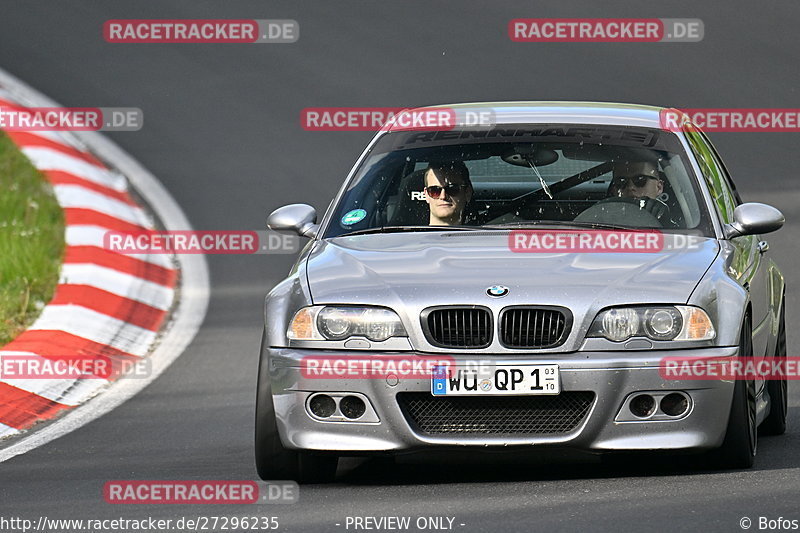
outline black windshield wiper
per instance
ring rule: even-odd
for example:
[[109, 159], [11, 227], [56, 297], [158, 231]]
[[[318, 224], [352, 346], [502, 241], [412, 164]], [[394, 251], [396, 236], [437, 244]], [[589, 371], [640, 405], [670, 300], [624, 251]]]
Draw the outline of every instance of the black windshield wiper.
[[609, 172], [613, 169], [613, 163], [608, 161], [551, 184], [548, 186], [549, 190], [541, 188], [525, 193], [504, 203], [491, 207], [485, 215], [489, 219], [495, 218], [500, 214], [505, 213], [509, 213], [529, 202], [534, 202], [542, 199], [546, 195], [553, 197], [563, 191], [589, 181]]
[[354, 231], [336, 236], [339, 237], [371, 234], [384, 233], [409, 232], [434, 231], [473, 231], [481, 229], [480, 227], [466, 226], [435, 226], [422, 225], [418, 226], [385, 226]]

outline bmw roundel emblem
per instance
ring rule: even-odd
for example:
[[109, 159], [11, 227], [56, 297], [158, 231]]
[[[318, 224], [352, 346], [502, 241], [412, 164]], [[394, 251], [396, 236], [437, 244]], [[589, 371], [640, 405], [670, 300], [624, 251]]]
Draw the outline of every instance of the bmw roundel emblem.
[[509, 292], [509, 288], [505, 286], [499, 285], [495, 285], [488, 288], [486, 292], [488, 296], [497, 298], [506, 296]]

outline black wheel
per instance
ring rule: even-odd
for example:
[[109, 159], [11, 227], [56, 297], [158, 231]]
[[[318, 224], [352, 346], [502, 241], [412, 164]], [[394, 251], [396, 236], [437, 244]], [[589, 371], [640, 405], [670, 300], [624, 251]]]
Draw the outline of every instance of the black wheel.
[[318, 455], [310, 452], [287, 449], [283, 446], [278, 432], [269, 378], [264, 344], [266, 336], [262, 333], [262, 346], [258, 374], [255, 428], [255, 461], [259, 477], [264, 480], [294, 480], [300, 483], [322, 483], [334, 480], [339, 457], [333, 455]]
[[324, 454], [316, 454], [311, 452], [303, 451], [298, 453], [298, 474], [295, 480], [299, 483], [328, 483], [334, 481], [338, 464], [338, 456]]
[[[786, 377], [782, 379], [768, 380], [766, 386], [770, 401], [770, 410], [769, 414], [762, 424], [759, 429], [764, 435], [780, 435], [785, 433], [788, 408], [788, 385]], [[779, 326], [774, 357], [785, 360], [787, 356], [785, 324], [785, 298], [779, 316]]]
[[[755, 382], [751, 380], [736, 380], [725, 439], [721, 447], [712, 453], [713, 461], [717, 467], [728, 469], [750, 468], [753, 464], [757, 449], [757, 439], [758, 433], [756, 411], [756, 395]], [[749, 316], [744, 321], [740, 336], [739, 357], [753, 357], [751, 320]]]

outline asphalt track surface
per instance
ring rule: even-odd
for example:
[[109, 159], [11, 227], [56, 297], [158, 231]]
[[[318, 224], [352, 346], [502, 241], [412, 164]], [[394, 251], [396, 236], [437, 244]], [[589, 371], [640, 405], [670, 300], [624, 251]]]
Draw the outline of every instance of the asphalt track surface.
[[[67, 106], [134, 106], [144, 110], [145, 126], [140, 132], [109, 135], [159, 177], [183, 208], [196, 229], [258, 230], [270, 210], [287, 203], [307, 202], [323, 210], [371, 134], [306, 132], [299, 126], [300, 109], [315, 106], [407, 106], [464, 101], [550, 99], [616, 101], [685, 107], [800, 108], [800, 43], [797, 39], [800, 4], [736, 2], [503, 2], [459, 1], [214, 2], [198, 0], [149, 2], [0, 2], [0, 66]], [[790, 382], [790, 431], [783, 437], [760, 438], [756, 467], [747, 471], [714, 472], [688, 468], [671, 459], [632, 460], [613, 466], [582, 461], [547, 461], [501, 465], [435, 460], [396, 464], [378, 460], [345, 462], [335, 485], [302, 487], [301, 502], [291, 506], [107, 505], [102, 498], [103, 483], [116, 479], [255, 479], [252, 444], [256, 365], [263, 295], [290, 269], [291, 256], [210, 256], [212, 295], [206, 323], [187, 351], [154, 383], [115, 411], [47, 445], [0, 464], [0, 517], [115, 518], [278, 515], [282, 531], [343, 531], [345, 516], [454, 516], [457, 531], [698, 530], [740, 531], [740, 517], [751, 517], [757, 530], [758, 516], [800, 518], [800, 391]], [[781, 133], [711, 133], [745, 200], [770, 202], [786, 214], [787, 227], [768, 237], [772, 255], [788, 278], [789, 355], [796, 355], [800, 253], [795, 243], [800, 231], [800, 135]], [[116, 45], [102, 41], [101, 24], [111, 18], [291, 18], [300, 22], [300, 41], [285, 45]], [[507, 39], [506, 24], [516, 17], [694, 17], [705, 22], [705, 38], [701, 43], [517, 44]]]

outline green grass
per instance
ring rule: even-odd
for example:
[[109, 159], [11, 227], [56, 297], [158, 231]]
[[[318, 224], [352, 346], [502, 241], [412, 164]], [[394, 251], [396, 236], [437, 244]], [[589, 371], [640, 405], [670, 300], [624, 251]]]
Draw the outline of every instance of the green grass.
[[64, 226], [63, 213], [54, 196], [52, 188], [41, 174], [17, 148], [6, 135], [0, 132], [0, 346], [5, 345], [34, 321], [43, 307], [52, 297], [57, 282], [64, 249]]

